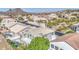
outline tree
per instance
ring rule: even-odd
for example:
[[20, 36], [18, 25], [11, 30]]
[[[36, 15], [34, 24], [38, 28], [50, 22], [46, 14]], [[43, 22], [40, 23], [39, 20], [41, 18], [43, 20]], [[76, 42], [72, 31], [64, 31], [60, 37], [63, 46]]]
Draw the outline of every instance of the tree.
[[0, 16], [0, 24], [2, 20], [3, 20]]
[[18, 21], [23, 22], [24, 20], [21, 16], [20, 18], [19, 16]]
[[28, 47], [29, 50], [47, 50], [49, 48], [50, 44], [49, 40], [43, 37], [37, 37], [33, 39], [32, 40]]
[[51, 28], [53, 26], [57, 25], [57, 23], [53, 21], [54, 22], [49, 21], [47, 24], [47, 26]]
[[17, 48], [17, 50], [27, 50], [27, 45], [26, 45], [22, 43], [20, 43]]
[[17, 47], [16, 43], [12, 41], [9, 39], [7, 39], [7, 41], [11, 46], [13, 49], [16, 49]]
[[51, 22], [48, 22], [47, 25], [48, 27], [52, 27], [53, 26]]
[[27, 45], [26, 45], [22, 43], [12, 41], [9, 39], [7, 39], [7, 41], [13, 49], [20, 50], [26, 50], [27, 49]]
[[28, 21], [32, 21], [33, 22], [34, 21], [31, 14], [29, 14], [28, 16], [27, 14]]

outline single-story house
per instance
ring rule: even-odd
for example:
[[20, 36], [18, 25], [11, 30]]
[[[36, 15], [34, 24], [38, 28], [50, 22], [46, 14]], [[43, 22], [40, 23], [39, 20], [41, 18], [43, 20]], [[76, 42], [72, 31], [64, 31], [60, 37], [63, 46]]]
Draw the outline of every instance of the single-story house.
[[14, 26], [17, 22], [15, 19], [11, 18], [4, 18], [1, 23], [1, 26], [4, 27], [10, 28], [10, 27]]
[[79, 32], [78, 28], [79, 30], [79, 23], [72, 25], [70, 28], [75, 31], [77, 32], [78, 30]]
[[[42, 38], [42, 36], [48, 38], [50, 41], [56, 38], [55, 32], [52, 30], [48, 28], [44, 28], [40, 27], [38, 28], [33, 28], [29, 29], [26, 33], [28, 37], [31, 38], [37, 37], [41, 36]], [[30, 36], [28, 36], [28, 35], [29, 35]]]
[[73, 33], [71, 34], [67, 34], [57, 38], [57, 39], [51, 41], [50, 47], [49, 50], [79, 50], [79, 33]]

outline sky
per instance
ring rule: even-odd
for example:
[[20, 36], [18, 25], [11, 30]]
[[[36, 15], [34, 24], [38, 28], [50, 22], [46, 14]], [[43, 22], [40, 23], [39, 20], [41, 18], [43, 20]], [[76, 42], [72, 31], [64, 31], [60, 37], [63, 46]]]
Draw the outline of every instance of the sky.
[[28, 9], [23, 9], [24, 11], [31, 12], [39, 13], [40, 12], [52, 12], [64, 10], [64, 7], [63, 9], [61, 8], [26, 8]]
[[[26, 11], [26, 12], [31, 12], [31, 13], [40, 13], [40, 12], [55, 12], [55, 11], [62, 11], [62, 10], [66, 10], [67, 8], [22, 8], [24, 11]], [[6, 11], [9, 10], [10, 8], [0, 8], [0, 11]], [[71, 8], [71, 9], [75, 9], [75, 8]], [[68, 8], [69, 9], [69, 8]]]

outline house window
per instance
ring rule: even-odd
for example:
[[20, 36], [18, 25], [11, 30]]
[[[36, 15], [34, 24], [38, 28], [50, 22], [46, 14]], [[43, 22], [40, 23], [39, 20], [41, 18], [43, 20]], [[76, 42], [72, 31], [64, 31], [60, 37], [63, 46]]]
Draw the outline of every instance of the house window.
[[56, 45], [55, 48], [57, 51], [59, 49]]
[[51, 48], [54, 48], [54, 46], [55, 45], [51, 44]]

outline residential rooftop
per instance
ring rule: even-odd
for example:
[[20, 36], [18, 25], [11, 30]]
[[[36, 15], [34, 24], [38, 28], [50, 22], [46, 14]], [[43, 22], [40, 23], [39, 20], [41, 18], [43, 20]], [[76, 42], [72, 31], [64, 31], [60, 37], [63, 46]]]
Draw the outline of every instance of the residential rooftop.
[[18, 33], [25, 29], [27, 27], [22, 24], [17, 23], [17, 24], [11, 27], [10, 30], [11, 31], [14, 33]]
[[67, 43], [72, 47], [77, 50], [79, 50], [79, 33], [73, 33], [71, 34], [67, 34], [57, 38], [58, 39], [56, 39], [50, 42], [66, 42]]
[[54, 32], [54, 31], [48, 28], [44, 28], [41, 27], [37, 28], [32, 28], [27, 31], [27, 33], [32, 33], [30, 34], [36, 35], [41, 34], [39, 35], [44, 35]]

